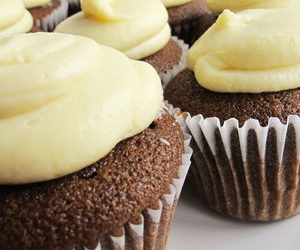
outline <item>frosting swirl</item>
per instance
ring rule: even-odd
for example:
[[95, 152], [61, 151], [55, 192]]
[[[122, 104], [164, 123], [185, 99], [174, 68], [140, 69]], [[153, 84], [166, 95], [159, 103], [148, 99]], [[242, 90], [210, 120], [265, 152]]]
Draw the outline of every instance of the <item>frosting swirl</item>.
[[238, 11], [246, 9], [261, 9], [282, 8], [300, 8], [300, 1], [298, 0], [225, 0], [227, 1], [221, 0], [207, 0], [207, 4], [210, 10], [211, 10], [215, 13], [219, 13], [226, 9], [229, 9], [233, 11]]
[[163, 48], [168, 42], [170, 38], [170, 28], [168, 24], [168, 15], [166, 9], [160, 0], [102, 0], [99, 2], [96, 0], [82, 0], [82, 5], [83, 11], [72, 16], [61, 23], [56, 27], [55, 32], [75, 34], [89, 37], [101, 44], [109, 46], [121, 51], [131, 58], [136, 59], [140, 59], [155, 53]]
[[216, 23], [193, 45], [188, 54], [187, 63], [189, 68], [194, 70], [195, 76], [200, 85], [210, 90], [220, 92], [246, 92], [251, 93], [272, 92], [290, 89], [294, 89], [300, 87], [300, 9], [275, 9], [271, 10], [247, 10], [236, 14], [226, 9], [219, 17]]
[[91, 39], [69, 35], [49, 33], [34, 33], [14, 36], [0, 40], [0, 89], [0, 184], [11, 184], [26, 183], [49, 180], [75, 172], [95, 162], [106, 155], [117, 143], [144, 130], [153, 121], [162, 101], [162, 89], [159, 76], [151, 66], [143, 62], [131, 60], [121, 53], [111, 48], [99, 45]]
[[13, 34], [21, 33], [25, 33], [31, 30], [33, 26], [33, 19], [30, 13], [26, 10], [22, 1], [23, 0], [0, 0], [0, 38], [1, 38], [9, 36]]
[[191, 2], [191, 0], [162, 0], [162, 1], [166, 7], [170, 7], [179, 6], [185, 4], [189, 2]]
[[30, 8], [39, 7], [47, 4], [51, 2], [51, 0], [23, 0], [24, 3], [26, 8]]

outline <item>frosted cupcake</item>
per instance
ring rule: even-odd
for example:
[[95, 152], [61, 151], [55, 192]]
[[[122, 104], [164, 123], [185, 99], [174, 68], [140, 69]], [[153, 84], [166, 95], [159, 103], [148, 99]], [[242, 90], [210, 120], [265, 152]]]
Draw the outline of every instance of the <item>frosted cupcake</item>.
[[205, 0], [161, 0], [167, 8], [169, 17], [169, 22], [172, 29], [172, 34], [182, 39], [187, 43], [191, 45], [214, 23], [215, 19], [211, 12], [207, 7]]
[[21, 33], [26, 33], [31, 31], [33, 27], [33, 19], [30, 13], [26, 10], [22, 1], [23, 0], [9, 0], [11, 1], [4, 0], [0, 0], [0, 38], [11, 36], [11, 35]]
[[68, 9], [68, 4], [67, 0], [23, 0], [26, 8], [29, 10], [33, 17], [35, 26], [39, 27], [40, 28], [44, 31], [52, 31], [56, 26], [59, 23], [67, 17]]
[[165, 82], [164, 74], [170, 75], [178, 72], [185, 67], [185, 57], [188, 47], [176, 38], [171, 38], [170, 26], [168, 24], [168, 15], [166, 9], [160, 0], [116, 0], [110, 1], [104, 0], [100, 1], [94, 0], [83, 0], [81, 6], [83, 11], [76, 14], [70, 17], [57, 26], [54, 32], [67, 33], [89, 37], [93, 39], [100, 44], [109, 46], [123, 52], [131, 58], [145, 61], [151, 64], [155, 68]]
[[223, 214], [246, 220], [267, 221], [283, 219], [300, 213], [300, 187], [298, 182], [299, 176], [300, 97], [299, 38], [300, 10], [284, 9], [274, 10], [248, 10], [235, 14], [227, 10], [220, 15], [217, 21], [194, 45], [189, 51], [187, 63], [189, 68], [177, 75], [165, 89], [165, 98], [182, 110], [190, 112], [194, 117], [187, 124], [195, 140], [193, 157], [196, 163], [192, 173], [201, 197], [209, 207]]
[[1, 146], [0, 157], [0, 225], [1, 229], [0, 240], [1, 249], [62, 249], [66, 250], [79, 249], [135, 249], [164, 249], [174, 212], [190, 161], [191, 151], [181, 126], [170, 110], [162, 105], [162, 89], [159, 77], [153, 67], [146, 63], [129, 59], [123, 54], [111, 48], [99, 45], [91, 39], [72, 35], [49, 33], [34, 33], [14, 36], [0, 40], [1, 63], [0, 68], [0, 142]]

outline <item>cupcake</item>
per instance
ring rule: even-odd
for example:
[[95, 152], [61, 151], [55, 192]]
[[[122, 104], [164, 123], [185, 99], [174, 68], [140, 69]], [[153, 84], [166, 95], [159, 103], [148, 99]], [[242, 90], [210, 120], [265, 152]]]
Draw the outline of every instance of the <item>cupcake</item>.
[[192, 45], [210, 26], [214, 23], [215, 19], [211, 12], [207, 7], [205, 0], [161, 0], [167, 8], [169, 17], [169, 23], [171, 27], [173, 35], [178, 37], [184, 40], [187, 44]]
[[194, 153], [193, 158], [196, 164], [192, 170], [193, 177], [201, 198], [208, 206], [222, 214], [245, 220], [264, 221], [280, 220], [300, 213], [299, 155], [300, 117], [300, 70], [298, 61], [300, 57], [299, 46], [300, 10], [284, 9], [275, 10], [249, 10], [235, 14], [227, 10], [220, 15], [216, 23], [190, 49], [187, 60], [188, 68], [177, 75], [167, 86], [164, 94], [166, 99], [181, 110], [190, 112], [193, 116], [187, 123], [194, 140]]
[[211, 11], [216, 15], [217, 15], [221, 13], [226, 9], [228, 9], [232, 11], [241, 11], [247, 9], [264, 9], [283, 8], [300, 8], [300, 2], [296, 0], [283, 1], [273, 0], [254, 0], [256, 1], [250, 0], [229, 0], [225, 1], [221, 0], [206, 0], [208, 6]]
[[11, 36], [11, 35], [21, 33], [26, 33], [31, 31], [33, 27], [33, 20], [31, 14], [26, 10], [22, 1], [23, 0], [9, 0], [11, 1], [4, 0], [0, 0], [0, 38]]
[[67, 33], [89, 37], [101, 44], [112, 47], [123, 52], [132, 59], [142, 60], [149, 63], [155, 68], [164, 82], [168, 81], [166, 79], [182, 70], [185, 66], [185, 57], [187, 50], [187, 46], [175, 38], [171, 38], [170, 26], [168, 24], [168, 15], [166, 9], [160, 0], [116, 0], [112, 1], [82, 0], [81, 6], [82, 11], [66, 19], [56, 27], [55, 32], [63, 33]]
[[33, 17], [35, 26], [36, 26], [43, 30], [44, 31], [52, 31], [58, 23], [59, 23], [67, 17], [68, 8], [68, 4], [67, 0], [23, 0], [26, 8], [29, 10]]
[[0, 172], [0, 243], [1, 249], [65, 249], [142, 249], [164, 249], [174, 212], [185, 177], [189, 167], [191, 153], [188, 136], [183, 133], [184, 125], [179, 121], [183, 118], [172, 114], [175, 112], [162, 104], [162, 89], [159, 77], [153, 67], [146, 63], [129, 59], [123, 54], [111, 48], [99, 45], [91, 39], [78, 36], [42, 32], [40, 33], [18, 35], [0, 40], [1, 65], [0, 70], [0, 141], [1, 145], [0, 158], [1, 165]]

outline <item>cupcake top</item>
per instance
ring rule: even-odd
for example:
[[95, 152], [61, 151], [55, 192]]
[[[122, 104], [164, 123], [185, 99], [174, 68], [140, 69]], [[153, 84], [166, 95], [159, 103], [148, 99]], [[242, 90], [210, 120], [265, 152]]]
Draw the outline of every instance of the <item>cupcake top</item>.
[[170, 28], [168, 24], [168, 15], [166, 9], [160, 0], [82, 0], [81, 2], [83, 11], [72, 16], [61, 23], [56, 27], [55, 32], [75, 34], [89, 37], [101, 44], [112, 47], [121, 51], [131, 58], [136, 59], [144, 58], [155, 53], [163, 48], [167, 44], [170, 39]]
[[207, 0], [207, 4], [210, 9], [211, 10], [216, 13], [220, 13], [221, 12], [225, 9], [229, 9], [233, 11], [238, 11], [246, 9], [260, 9], [281, 8], [300, 8], [300, 1], [298, 0], [225, 0], [227, 1], [221, 0]]
[[105, 156], [117, 143], [144, 130], [154, 119], [161, 106], [162, 98], [162, 90], [159, 77], [154, 69], [146, 63], [131, 60], [121, 53], [111, 48], [99, 45], [91, 39], [71, 35], [48, 33], [36, 33], [13, 36], [0, 41], [0, 155], [0, 184], [16, 184], [42, 181], [60, 177], [74, 172], [83, 168]]
[[218, 92], [227, 92], [231, 93], [238, 92], [251, 93], [272, 92], [291, 89], [295, 89], [300, 87], [300, 9], [274, 9], [270, 10], [247, 10], [236, 14], [226, 9], [219, 17], [216, 23], [193, 45], [188, 54], [187, 63], [189, 68], [194, 71], [195, 76], [199, 84], [203, 87], [210, 90]]
[[23, 0], [24, 3], [26, 8], [30, 8], [39, 7], [47, 4], [51, 2], [51, 0]]
[[191, 2], [191, 0], [162, 0], [162, 1], [166, 7], [170, 7], [179, 6], [185, 4], [189, 2]]
[[29, 32], [32, 29], [33, 25], [33, 19], [31, 15], [25, 8], [24, 3], [20, 0], [0, 0], [0, 38], [6, 37], [12, 35], [12, 34], [23, 33]]

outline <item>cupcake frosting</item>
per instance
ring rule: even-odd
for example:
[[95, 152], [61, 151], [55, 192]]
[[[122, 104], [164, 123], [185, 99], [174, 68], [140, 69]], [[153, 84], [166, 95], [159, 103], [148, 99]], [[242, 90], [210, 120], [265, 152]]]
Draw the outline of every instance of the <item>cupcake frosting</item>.
[[189, 2], [191, 2], [191, 0], [162, 0], [162, 1], [166, 7], [170, 7], [179, 6], [185, 4]]
[[193, 70], [196, 78], [200, 85], [210, 90], [220, 92], [246, 92], [250, 93], [271, 92], [293, 89], [300, 87], [300, 9], [275, 9], [271, 10], [248, 10], [240, 12], [236, 14], [226, 9], [219, 17], [216, 23], [193, 45], [188, 54], [187, 63], [189, 68]]
[[168, 42], [170, 38], [170, 28], [168, 24], [168, 15], [166, 9], [160, 0], [103, 0], [99, 1], [95, 0], [82, 0], [82, 7], [83, 11], [72, 16], [64, 21], [56, 27], [55, 32], [75, 34], [89, 37], [101, 44], [109, 46], [121, 51], [131, 58], [136, 59], [140, 59], [155, 53], [163, 48]]
[[159, 77], [154, 69], [146, 63], [128, 59], [125, 55], [111, 48], [99, 45], [91, 39], [69, 35], [49, 33], [36, 33], [19, 35], [0, 40], [0, 89], [0, 184], [16, 184], [43, 181], [63, 176], [79, 170], [97, 161], [108, 153], [119, 142], [144, 130], [154, 119], [161, 106], [162, 98], [162, 90]]
[[30, 8], [39, 7], [47, 4], [51, 2], [51, 0], [23, 0], [24, 3], [26, 8]]
[[300, 1], [298, 0], [224, 0], [207, 0], [207, 4], [210, 9], [211, 10], [216, 13], [220, 13], [221, 12], [225, 9], [229, 9], [233, 11], [238, 11], [246, 9], [259, 9], [280, 8], [300, 8]]
[[21, 0], [0, 0], [0, 38], [6, 37], [11, 35], [14, 34], [21, 33], [25, 33], [31, 30], [33, 26], [33, 19], [30, 13], [25, 9], [24, 4]]

